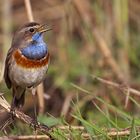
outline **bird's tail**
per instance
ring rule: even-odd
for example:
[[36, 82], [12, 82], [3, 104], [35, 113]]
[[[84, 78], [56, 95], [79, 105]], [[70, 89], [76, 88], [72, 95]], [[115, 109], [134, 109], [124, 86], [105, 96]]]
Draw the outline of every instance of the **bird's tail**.
[[25, 97], [25, 89], [22, 88], [18, 86], [14, 87], [13, 88], [13, 96], [12, 103], [11, 107], [16, 108], [20, 108], [24, 105]]

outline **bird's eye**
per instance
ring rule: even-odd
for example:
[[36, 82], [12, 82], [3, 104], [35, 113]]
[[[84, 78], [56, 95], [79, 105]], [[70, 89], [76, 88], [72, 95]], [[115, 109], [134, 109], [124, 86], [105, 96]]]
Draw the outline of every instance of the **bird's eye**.
[[35, 31], [34, 28], [30, 28], [29, 30], [30, 32], [34, 32]]

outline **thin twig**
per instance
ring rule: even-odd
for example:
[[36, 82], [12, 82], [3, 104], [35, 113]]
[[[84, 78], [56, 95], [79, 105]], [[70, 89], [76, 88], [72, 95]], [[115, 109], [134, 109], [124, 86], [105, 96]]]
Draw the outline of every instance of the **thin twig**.
[[[20, 111], [15, 109], [14, 114], [13, 114], [16, 118], [29, 125], [33, 128], [34, 128], [34, 122], [33, 124], [34, 120], [32, 118]], [[11, 111], [10, 106], [10, 105], [5, 99], [3, 96], [0, 96], [0, 104], [6, 111], [10, 113], [10, 109]], [[49, 128], [44, 124], [42, 124], [38, 122], [38, 126], [37, 124], [36, 127], [37, 130], [42, 132], [48, 134], [48, 132]]]
[[128, 92], [138, 96], [140, 96], [140, 91], [137, 90], [133, 88], [129, 87], [125, 85], [120, 84], [107, 80], [103, 79], [99, 77], [93, 76], [94, 79], [101, 82], [102, 83], [112, 86], [121, 90], [125, 92]]

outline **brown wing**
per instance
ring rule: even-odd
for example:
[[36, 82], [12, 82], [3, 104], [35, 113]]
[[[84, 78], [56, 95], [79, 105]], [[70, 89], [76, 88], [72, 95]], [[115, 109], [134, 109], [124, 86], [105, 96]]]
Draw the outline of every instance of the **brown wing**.
[[4, 73], [4, 77], [6, 84], [9, 89], [11, 88], [11, 81], [9, 77], [9, 73], [8, 75], [9, 71], [9, 69], [10, 61], [13, 50], [13, 48], [10, 48], [7, 55], [5, 62], [5, 68]]

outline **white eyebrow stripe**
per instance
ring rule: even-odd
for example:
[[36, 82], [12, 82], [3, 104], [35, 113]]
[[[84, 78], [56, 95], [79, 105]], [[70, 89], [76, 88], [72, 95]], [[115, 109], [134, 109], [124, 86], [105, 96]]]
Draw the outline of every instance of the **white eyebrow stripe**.
[[28, 29], [33, 28], [37, 29], [39, 26], [40, 25], [36, 25], [34, 26], [30, 27], [32, 26], [24, 28], [21, 30], [20, 31], [20, 32], [24, 32], [30, 30]]

